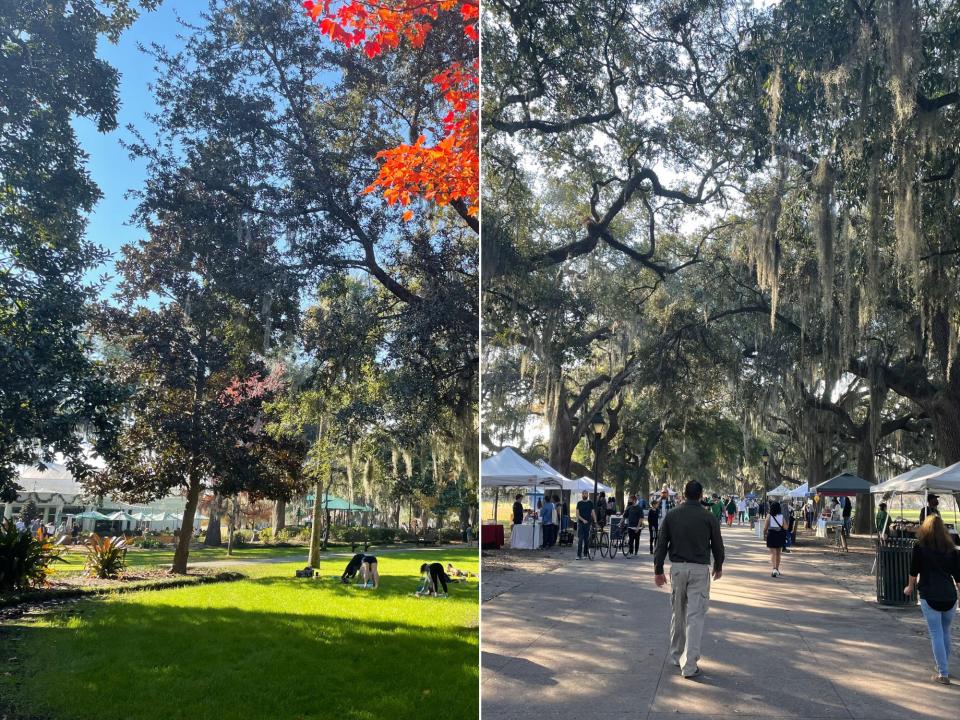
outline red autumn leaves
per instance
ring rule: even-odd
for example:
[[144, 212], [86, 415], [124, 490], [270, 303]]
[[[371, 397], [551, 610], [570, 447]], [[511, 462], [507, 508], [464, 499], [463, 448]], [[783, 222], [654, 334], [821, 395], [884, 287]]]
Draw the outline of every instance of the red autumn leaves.
[[[407, 207], [418, 197], [441, 206], [457, 202], [471, 216], [477, 215], [479, 196], [478, 112], [479, 94], [479, 63], [476, 59], [468, 66], [455, 62], [433, 77], [432, 82], [449, 108], [441, 127], [433, 129], [438, 142], [428, 146], [426, 136], [420, 136], [414, 144], [404, 144], [378, 153], [376, 158], [382, 161], [379, 174], [365, 192], [381, 190], [386, 201], [391, 205], [405, 206], [404, 221], [413, 218], [413, 211]], [[476, 43], [478, 39], [479, 0], [383, 0], [376, 2], [321, 0], [308, 0], [302, 4], [325, 36], [348, 47], [360, 47], [368, 57], [373, 58], [385, 51], [397, 49], [404, 39], [416, 48], [423, 46], [434, 23], [443, 12], [459, 12], [465, 35]]]

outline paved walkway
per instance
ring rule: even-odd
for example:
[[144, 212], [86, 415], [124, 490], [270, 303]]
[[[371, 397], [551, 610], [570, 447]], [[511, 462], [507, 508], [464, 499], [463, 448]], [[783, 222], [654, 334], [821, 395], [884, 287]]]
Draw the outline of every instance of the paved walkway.
[[[919, 613], [919, 609], [885, 610], [865, 602], [834, 582], [812, 562], [803, 561], [797, 552], [784, 556], [783, 578], [771, 579], [765, 546], [746, 528], [724, 528], [727, 557], [723, 578], [714, 584], [703, 643], [702, 678], [686, 681], [666, 658], [669, 628], [669, 590], [654, 587], [651, 557], [569, 562], [549, 573], [516, 579], [482, 604], [482, 704], [484, 720], [569, 716], [571, 720], [731, 718], [848, 718], [878, 720], [957, 717], [960, 713], [960, 683], [950, 686], [932, 685], [933, 658], [925, 633], [896, 619], [896, 613]], [[955, 656], [956, 674], [960, 676], [960, 657]]]

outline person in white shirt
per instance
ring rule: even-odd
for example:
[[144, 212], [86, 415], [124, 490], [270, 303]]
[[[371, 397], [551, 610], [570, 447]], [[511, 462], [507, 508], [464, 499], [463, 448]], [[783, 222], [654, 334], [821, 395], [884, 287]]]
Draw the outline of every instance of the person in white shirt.
[[743, 524], [745, 522], [749, 522], [747, 515], [747, 503], [745, 499], [741, 498], [737, 504], [738, 514], [738, 526]]

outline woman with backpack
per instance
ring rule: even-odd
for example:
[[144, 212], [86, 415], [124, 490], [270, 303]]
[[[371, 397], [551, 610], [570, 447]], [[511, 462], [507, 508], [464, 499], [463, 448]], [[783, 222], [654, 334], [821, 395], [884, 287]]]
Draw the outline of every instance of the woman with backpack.
[[928, 515], [919, 529], [912, 556], [909, 583], [904, 589], [904, 595], [911, 596], [915, 589], [919, 590], [921, 609], [928, 626], [937, 672], [931, 679], [939, 684], [950, 684], [948, 663], [951, 645], [951, 624], [957, 610], [958, 589], [960, 585], [960, 555], [939, 515]]
[[786, 529], [784, 517], [779, 502], [772, 502], [764, 526], [764, 532], [767, 547], [770, 549], [772, 566], [771, 577], [780, 577], [780, 570], [781, 554], [786, 542]]

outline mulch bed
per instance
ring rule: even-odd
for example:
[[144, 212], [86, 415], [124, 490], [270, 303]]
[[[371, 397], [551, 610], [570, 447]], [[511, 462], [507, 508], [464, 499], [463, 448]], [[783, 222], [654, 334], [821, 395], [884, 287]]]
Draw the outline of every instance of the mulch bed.
[[139, 591], [168, 589], [217, 582], [227, 582], [244, 579], [246, 575], [236, 572], [219, 572], [213, 569], [191, 569], [187, 575], [173, 575], [166, 570], [156, 569], [139, 569], [118, 579], [104, 580], [79, 576], [64, 576], [45, 587], [12, 594], [0, 595], [0, 623], [29, 615], [43, 614], [65, 604], [85, 598]]

